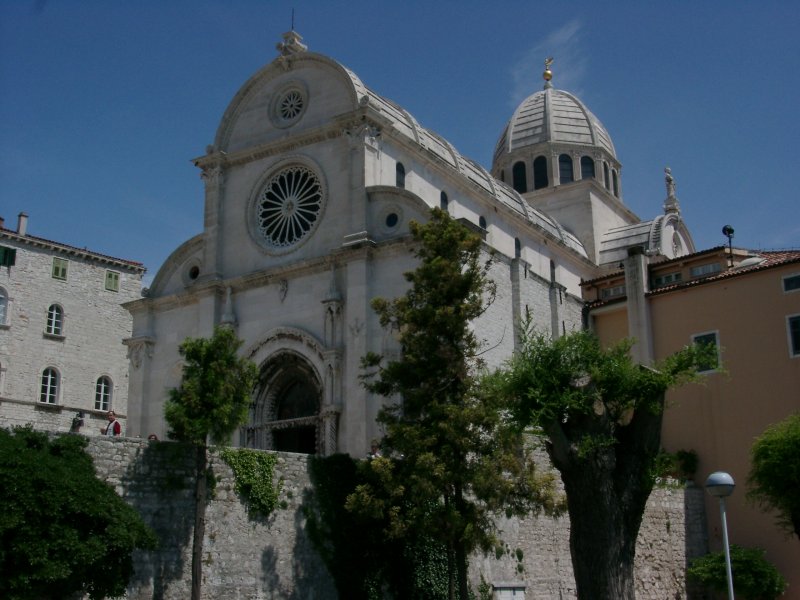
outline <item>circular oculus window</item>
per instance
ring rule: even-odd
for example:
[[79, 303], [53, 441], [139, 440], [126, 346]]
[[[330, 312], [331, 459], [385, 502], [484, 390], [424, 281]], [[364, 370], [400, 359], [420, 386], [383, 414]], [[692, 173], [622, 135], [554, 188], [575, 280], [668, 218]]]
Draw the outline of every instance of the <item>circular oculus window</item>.
[[269, 178], [257, 198], [255, 207], [256, 213], [256, 228], [263, 238], [269, 248], [282, 249], [290, 247], [304, 239], [315, 227], [322, 208], [323, 198], [322, 184], [314, 172], [302, 165], [295, 165], [283, 169]]
[[300, 119], [306, 108], [307, 104], [307, 95], [305, 89], [296, 82], [289, 85], [275, 95], [272, 102], [270, 113], [274, 124], [279, 127], [289, 127]]

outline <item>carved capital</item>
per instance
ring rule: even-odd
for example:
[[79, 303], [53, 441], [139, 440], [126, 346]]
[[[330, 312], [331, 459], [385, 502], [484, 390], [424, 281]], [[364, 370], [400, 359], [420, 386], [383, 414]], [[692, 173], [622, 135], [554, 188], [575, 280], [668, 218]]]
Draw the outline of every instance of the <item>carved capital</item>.
[[220, 165], [208, 167], [203, 169], [200, 175], [201, 179], [203, 180], [207, 187], [217, 185], [222, 183], [224, 175], [224, 171]]
[[380, 139], [381, 133], [380, 129], [370, 124], [363, 123], [349, 128], [344, 128], [343, 133], [347, 136], [350, 147], [358, 147], [363, 144], [373, 148], [378, 151], [380, 150]]
[[152, 358], [153, 354], [154, 339], [147, 337], [141, 338], [130, 338], [122, 341], [128, 348], [127, 357], [135, 371], [140, 368], [145, 357], [148, 359]]

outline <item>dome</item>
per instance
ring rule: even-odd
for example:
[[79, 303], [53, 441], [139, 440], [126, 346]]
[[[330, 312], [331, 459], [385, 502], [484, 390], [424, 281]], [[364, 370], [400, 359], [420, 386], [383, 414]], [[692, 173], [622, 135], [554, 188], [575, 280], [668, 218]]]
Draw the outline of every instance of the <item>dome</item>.
[[494, 159], [496, 163], [503, 154], [542, 143], [558, 143], [600, 148], [616, 159], [616, 154], [611, 138], [603, 125], [579, 99], [570, 93], [552, 88], [548, 82], [543, 90], [537, 92], [525, 99], [516, 110], [499, 139], [495, 152]]

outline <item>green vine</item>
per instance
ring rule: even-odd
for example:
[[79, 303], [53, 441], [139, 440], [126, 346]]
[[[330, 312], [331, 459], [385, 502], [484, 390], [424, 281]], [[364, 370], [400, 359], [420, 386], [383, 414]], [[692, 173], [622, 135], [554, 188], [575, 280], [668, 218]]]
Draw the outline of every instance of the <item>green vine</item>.
[[274, 467], [277, 461], [276, 455], [244, 448], [226, 448], [220, 451], [221, 458], [230, 466], [233, 471], [235, 479], [235, 491], [243, 497], [249, 512], [267, 517], [271, 514], [278, 504], [278, 497], [282, 487], [282, 481], [274, 482]]

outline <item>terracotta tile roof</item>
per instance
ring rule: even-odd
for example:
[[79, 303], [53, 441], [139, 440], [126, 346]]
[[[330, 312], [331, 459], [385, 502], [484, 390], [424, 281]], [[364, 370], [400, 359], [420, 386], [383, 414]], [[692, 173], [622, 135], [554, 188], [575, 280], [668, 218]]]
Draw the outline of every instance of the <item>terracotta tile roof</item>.
[[[764, 258], [761, 262], [739, 266], [702, 277], [662, 286], [645, 293], [647, 297], [714, 282], [793, 263], [800, 263], [800, 249], [787, 249], [785, 250], [750, 250], [748, 258], [757, 257]], [[727, 260], [727, 248], [723, 246], [713, 248], [650, 265], [651, 270], [654, 266], [660, 267], [675, 262], [681, 262], [702, 255], [713, 255], [721, 250], [725, 251]], [[624, 301], [628, 298], [624, 295], [611, 298], [594, 300], [586, 303], [587, 308], [591, 309], [615, 304]], [[610, 279], [622, 277], [625, 272], [620, 270], [580, 283], [583, 287]]]
[[769, 251], [751, 251], [751, 256], [764, 258], [762, 262], [728, 269], [707, 276], [663, 286], [648, 292], [645, 296], [651, 296], [678, 289], [683, 289], [721, 280], [740, 276], [746, 274], [792, 263], [800, 263], [800, 250], [773, 250]]

